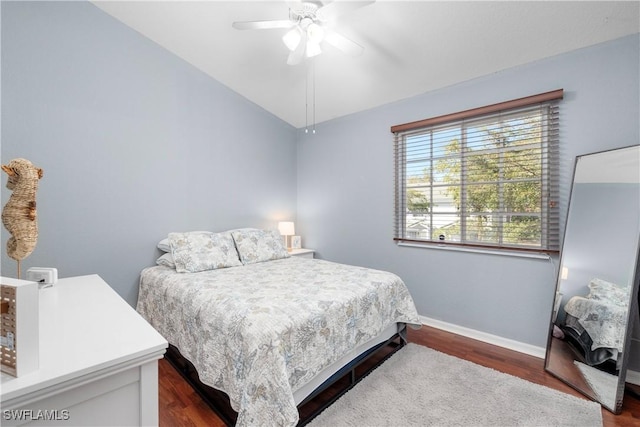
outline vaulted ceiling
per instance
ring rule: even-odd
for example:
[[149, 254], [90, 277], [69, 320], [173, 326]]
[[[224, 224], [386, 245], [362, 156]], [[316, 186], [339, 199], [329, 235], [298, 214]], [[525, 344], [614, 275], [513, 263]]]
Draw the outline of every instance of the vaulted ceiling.
[[286, 122], [298, 128], [313, 120], [304, 106], [315, 102], [315, 119], [317, 123], [346, 115], [573, 50], [640, 32], [640, 2], [636, 1], [535, 1], [531, 2], [513, 1], [411, 1], [381, 0], [341, 16], [333, 23], [336, 30], [364, 47], [364, 52], [356, 57], [348, 56], [331, 46], [323, 46], [323, 54], [299, 65], [287, 65], [288, 50], [281, 39], [287, 29], [252, 30], [240, 31], [231, 27], [234, 21], [281, 20], [289, 18], [289, 4], [285, 1], [93, 1], [96, 6]]

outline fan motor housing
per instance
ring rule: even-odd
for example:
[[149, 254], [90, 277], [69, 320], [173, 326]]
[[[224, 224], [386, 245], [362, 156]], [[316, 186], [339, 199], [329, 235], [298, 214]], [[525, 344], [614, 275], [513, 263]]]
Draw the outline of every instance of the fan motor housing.
[[321, 6], [322, 8], [322, 3], [318, 1], [316, 2], [302, 2], [295, 6], [290, 9], [293, 16], [294, 20], [298, 20], [306, 18], [311, 18], [314, 22], [317, 18], [316, 13]]

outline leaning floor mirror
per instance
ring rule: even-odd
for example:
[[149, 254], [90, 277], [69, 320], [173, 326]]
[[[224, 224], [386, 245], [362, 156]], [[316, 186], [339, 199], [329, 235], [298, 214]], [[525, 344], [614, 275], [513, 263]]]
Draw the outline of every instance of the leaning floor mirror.
[[576, 159], [558, 275], [545, 361], [546, 370], [614, 413], [620, 413], [624, 393], [627, 364], [630, 356], [632, 330], [638, 311], [640, 212], [640, 146], [635, 146], [579, 156]]

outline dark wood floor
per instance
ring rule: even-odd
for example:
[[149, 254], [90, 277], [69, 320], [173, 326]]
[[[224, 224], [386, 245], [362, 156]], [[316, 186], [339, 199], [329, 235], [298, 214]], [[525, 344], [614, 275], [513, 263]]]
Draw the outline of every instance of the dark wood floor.
[[[409, 330], [409, 341], [424, 345], [439, 351], [543, 385], [580, 397], [582, 395], [551, 375], [544, 371], [544, 361], [541, 359], [429, 327], [423, 326], [419, 331]], [[160, 427], [186, 426], [220, 426], [224, 425], [216, 415], [182, 378], [166, 360], [161, 360], [159, 366], [159, 377]], [[604, 409], [602, 411], [604, 427], [640, 427], [640, 398], [630, 390], [625, 396], [622, 413], [616, 416]]]

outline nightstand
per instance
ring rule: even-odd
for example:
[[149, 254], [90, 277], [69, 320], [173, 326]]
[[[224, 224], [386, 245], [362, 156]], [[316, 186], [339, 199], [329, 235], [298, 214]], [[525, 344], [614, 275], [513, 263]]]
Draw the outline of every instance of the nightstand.
[[293, 249], [288, 253], [292, 256], [296, 256], [297, 257], [313, 259], [314, 257], [314, 253], [315, 251], [311, 249]]

